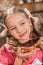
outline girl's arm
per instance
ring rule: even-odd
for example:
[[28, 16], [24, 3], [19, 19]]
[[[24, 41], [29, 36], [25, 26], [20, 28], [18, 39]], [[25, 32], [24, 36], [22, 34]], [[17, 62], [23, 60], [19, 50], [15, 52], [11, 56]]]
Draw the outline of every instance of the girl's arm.
[[16, 57], [14, 64], [15, 65], [22, 65], [22, 63], [23, 59], [18, 57]]
[[23, 50], [21, 50], [21, 47], [19, 47], [16, 53], [14, 54], [16, 54], [16, 58], [14, 64], [15, 65], [22, 65], [23, 60], [26, 58], [29, 58], [27, 57], [33, 54], [33, 51], [29, 52], [23, 53]]

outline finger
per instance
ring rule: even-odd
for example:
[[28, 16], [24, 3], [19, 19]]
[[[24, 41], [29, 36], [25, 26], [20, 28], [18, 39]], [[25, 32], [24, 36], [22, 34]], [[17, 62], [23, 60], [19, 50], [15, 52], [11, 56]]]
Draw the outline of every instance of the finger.
[[21, 53], [21, 47], [18, 47], [17, 52], [20, 53]]

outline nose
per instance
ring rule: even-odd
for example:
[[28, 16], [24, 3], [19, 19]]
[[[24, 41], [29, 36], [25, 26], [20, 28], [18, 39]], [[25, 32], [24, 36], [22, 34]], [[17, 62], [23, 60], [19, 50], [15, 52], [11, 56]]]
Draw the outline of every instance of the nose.
[[17, 32], [20, 33], [23, 31], [22, 27], [18, 25], [17, 28]]

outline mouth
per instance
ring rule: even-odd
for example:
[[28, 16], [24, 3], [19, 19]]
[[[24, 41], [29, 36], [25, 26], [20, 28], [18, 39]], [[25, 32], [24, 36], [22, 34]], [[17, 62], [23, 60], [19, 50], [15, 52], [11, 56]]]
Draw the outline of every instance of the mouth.
[[27, 32], [27, 31], [25, 32], [18, 36], [23, 37]]

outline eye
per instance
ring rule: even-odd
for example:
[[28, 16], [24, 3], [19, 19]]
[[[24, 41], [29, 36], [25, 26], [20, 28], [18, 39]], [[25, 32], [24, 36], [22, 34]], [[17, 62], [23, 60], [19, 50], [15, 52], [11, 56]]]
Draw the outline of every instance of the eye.
[[22, 22], [21, 25], [24, 25], [25, 23], [26, 22]]
[[15, 28], [17, 27], [13, 27], [13, 28], [10, 29], [12, 30], [17, 29]]

